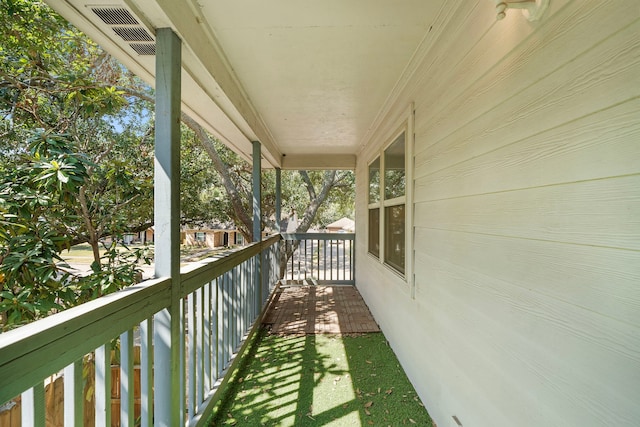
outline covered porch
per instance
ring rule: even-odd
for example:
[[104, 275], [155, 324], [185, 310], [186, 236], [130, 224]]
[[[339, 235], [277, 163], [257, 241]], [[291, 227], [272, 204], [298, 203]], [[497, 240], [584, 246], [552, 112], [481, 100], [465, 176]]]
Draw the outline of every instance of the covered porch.
[[[300, 276], [300, 270], [286, 272], [297, 280], [280, 278], [280, 258], [287, 245], [298, 244], [293, 256], [302, 259], [306, 248], [314, 242], [318, 256], [322, 253], [322, 239], [327, 238], [343, 245], [353, 242], [354, 235], [288, 235], [286, 240], [278, 234], [210, 261], [203, 261], [182, 268], [179, 276], [181, 292], [171, 293], [172, 280], [168, 278], [153, 279], [0, 335], [0, 401], [7, 402], [19, 395], [20, 411], [1, 420], [9, 425], [36, 426], [51, 425], [63, 419], [65, 425], [205, 425], [215, 404], [225, 392], [225, 386], [252, 337], [263, 323], [277, 333], [304, 335], [310, 333], [356, 333], [380, 331], [356, 288], [344, 280], [330, 280], [331, 274], [344, 278], [356, 273], [347, 262], [337, 269], [338, 253], [332, 253], [333, 263], [323, 259], [321, 271], [310, 269]], [[52, 403], [52, 380], [62, 375], [64, 387], [63, 399]], [[161, 422], [153, 411], [168, 411], [166, 405], [176, 405], [175, 421]], [[177, 296], [176, 311], [167, 324], [162, 312], [172, 305], [172, 295]], [[171, 348], [175, 351], [176, 378], [170, 375]], [[120, 396], [112, 399], [114, 385]]]
[[[23, 425], [44, 425], [43, 379], [62, 369], [70, 380], [65, 405], [69, 426], [82, 424], [82, 359], [96, 354], [95, 425], [110, 425], [108, 345], [121, 337], [121, 425], [133, 425], [133, 329], [139, 329], [141, 349], [141, 424], [171, 426], [204, 424], [246, 338], [257, 327], [279, 279], [320, 285], [337, 281], [356, 285], [419, 395], [438, 426], [635, 426], [640, 424], [640, 195], [640, 6], [636, 0], [546, 0], [331, 1], [53, 0], [47, 2], [157, 90], [155, 212], [156, 278], [0, 336], [0, 403], [22, 392]], [[179, 230], [179, 119], [183, 111], [253, 165], [254, 244], [221, 259], [180, 271], [178, 263]], [[261, 240], [260, 173], [265, 168], [284, 169], [355, 169], [356, 236], [340, 233], [320, 237], [317, 243], [299, 243], [299, 237], [278, 234]], [[281, 271], [277, 254], [296, 248], [291, 264]], [[319, 247], [330, 254], [321, 260]]]

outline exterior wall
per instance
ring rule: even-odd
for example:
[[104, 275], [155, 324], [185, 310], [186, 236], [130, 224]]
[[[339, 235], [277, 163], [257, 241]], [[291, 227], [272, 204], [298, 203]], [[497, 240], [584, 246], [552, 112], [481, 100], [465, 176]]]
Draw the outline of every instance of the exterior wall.
[[[640, 426], [640, 164], [640, 4], [635, 0], [610, 2], [598, 0], [553, 0], [540, 23], [530, 23], [516, 10], [508, 10], [506, 20], [496, 22], [493, 1], [450, 2], [451, 8], [443, 12], [392, 98], [369, 143], [357, 159], [357, 284], [423, 400], [439, 427], [456, 426], [454, 414], [464, 426]], [[367, 254], [367, 163], [372, 160], [411, 102], [415, 105], [413, 200], [414, 278], [406, 282]]]

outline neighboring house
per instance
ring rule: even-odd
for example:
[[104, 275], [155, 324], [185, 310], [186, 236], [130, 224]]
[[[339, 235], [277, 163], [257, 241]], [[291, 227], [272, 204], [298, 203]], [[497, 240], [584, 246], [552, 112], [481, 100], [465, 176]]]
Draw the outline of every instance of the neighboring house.
[[351, 233], [355, 232], [355, 221], [349, 218], [344, 217], [326, 226], [326, 231], [333, 233]]
[[[165, 78], [157, 87], [160, 106], [168, 106], [179, 93], [183, 110], [247, 160], [253, 160], [257, 180], [261, 169], [356, 169], [356, 284], [424, 403], [439, 426], [640, 426], [640, 27], [640, 3], [636, 0], [540, 0], [514, 3], [489, 0], [274, 1], [48, 0], [49, 4], [144, 79], [154, 82], [157, 71]], [[169, 241], [169, 225], [179, 216], [166, 194], [178, 199], [177, 186], [167, 184], [178, 168], [157, 183], [156, 241]], [[165, 153], [179, 142], [170, 125], [179, 120], [179, 108], [165, 109], [155, 148]], [[178, 413], [181, 409], [175, 399], [154, 406]], [[538, 21], [536, 6], [549, 5]]]
[[154, 234], [153, 226], [146, 229], [146, 230], [135, 233], [128, 233], [123, 235], [123, 240], [125, 244], [138, 243], [142, 243], [144, 244], [153, 242]]
[[186, 228], [181, 231], [181, 243], [187, 246], [198, 246], [202, 247], [215, 248], [235, 246], [244, 244], [244, 240], [242, 234], [236, 229], [229, 226], [221, 225], [198, 228]]

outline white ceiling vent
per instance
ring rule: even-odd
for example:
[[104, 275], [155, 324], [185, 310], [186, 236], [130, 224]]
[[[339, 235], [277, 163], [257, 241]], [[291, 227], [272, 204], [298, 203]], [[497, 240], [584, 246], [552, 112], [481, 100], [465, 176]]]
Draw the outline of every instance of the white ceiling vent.
[[109, 26], [114, 32], [118, 36], [129, 45], [129, 47], [139, 55], [155, 55], [155, 41], [153, 37], [142, 25], [140, 20], [134, 16], [134, 14], [124, 7], [118, 6], [89, 6], [92, 12], [99, 18], [101, 22]]

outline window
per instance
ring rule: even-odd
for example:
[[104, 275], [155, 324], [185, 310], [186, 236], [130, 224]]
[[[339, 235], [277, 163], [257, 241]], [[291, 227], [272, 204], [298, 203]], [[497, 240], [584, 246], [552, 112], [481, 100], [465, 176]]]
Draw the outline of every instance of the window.
[[369, 210], [369, 245], [368, 249], [371, 254], [379, 258], [380, 254], [379, 249], [379, 245], [380, 215], [380, 208], [373, 208]]
[[384, 152], [384, 252], [383, 256], [384, 262], [401, 273], [405, 273], [405, 190], [406, 186], [405, 171], [405, 134], [403, 131]]
[[405, 204], [395, 206], [385, 207], [385, 247], [384, 252], [385, 262], [404, 275], [405, 269]]
[[380, 254], [379, 250], [380, 240], [380, 207], [379, 203], [380, 197], [380, 159], [378, 156], [369, 166], [369, 229], [368, 252], [379, 258]]
[[206, 239], [206, 233], [204, 232], [194, 232], [195, 236], [194, 236], [196, 241], [200, 242], [204, 242]]
[[406, 132], [402, 131], [369, 166], [369, 185], [368, 252], [404, 276], [406, 268], [405, 254], [406, 250], [406, 213], [405, 209], [406, 201], [406, 144]]

